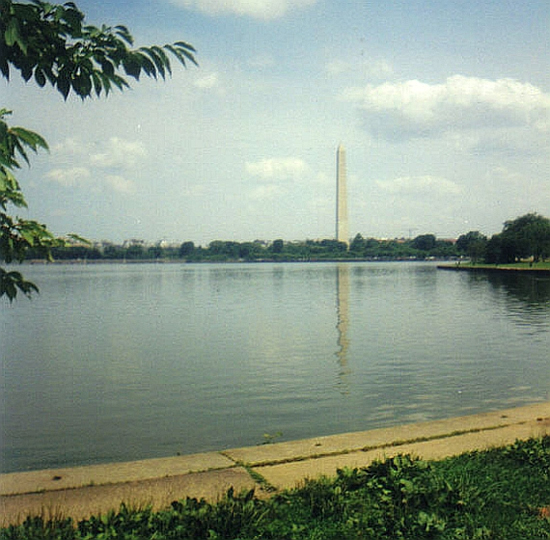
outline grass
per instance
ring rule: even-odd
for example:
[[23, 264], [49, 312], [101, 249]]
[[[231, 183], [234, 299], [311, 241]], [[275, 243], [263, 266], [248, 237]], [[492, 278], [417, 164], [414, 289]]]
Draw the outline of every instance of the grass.
[[545, 261], [536, 263], [524, 262], [509, 263], [497, 264], [475, 263], [461, 263], [460, 266], [465, 268], [488, 269], [505, 269], [528, 270], [550, 270], [550, 261]]
[[216, 504], [190, 498], [173, 503], [167, 510], [155, 512], [150, 509], [132, 509], [123, 505], [118, 511], [75, 523], [69, 519], [46, 520], [39, 517], [28, 518], [22, 525], [1, 529], [0, 540], [63, 539], [194, 539], [297, 539], [433, 539], [522, 540], [550, 538], [550, 437], [546, 436], [487, 451], [470, 453], [436, 462], [427, 462], [405, 455], [374, 463], [366, 468], [340, 470], [336, 478], [306, 481], [300, 488], [283, 492], [268, 499], [258, 499], [252, 491], [235, 495], [232, 489]]
[[546, 261], [542, 262], [538, 262], [534, 263], [524, 262], [512, 263], [500, 266], [504, 266], [512, 268], [525, 268], [530, 269], [528, 268], [537, 269], [550, 269], [550, 261]]

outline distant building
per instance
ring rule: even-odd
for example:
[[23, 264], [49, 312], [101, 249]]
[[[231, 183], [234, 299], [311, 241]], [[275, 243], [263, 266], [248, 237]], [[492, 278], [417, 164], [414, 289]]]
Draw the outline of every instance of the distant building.
[[146, 244], [144, 239], [138, 239], [132, 238], [134, 239], [130, 239], [124, 240], [122, 247], [125, 248], [133, 247], [134, 246], [138, 246], [145, 247]]
[[347, 203], [346, 158], [345, 149], [341, 143], [337, 148], [336, 173], [336, 240], [349, 244], [348, 216]]

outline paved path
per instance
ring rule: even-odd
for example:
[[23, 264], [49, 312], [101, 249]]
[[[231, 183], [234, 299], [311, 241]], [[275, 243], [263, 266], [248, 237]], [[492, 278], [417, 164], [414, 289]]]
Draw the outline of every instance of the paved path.
[[172, 501], [190, 496], [216, 501], [232, 486], [236, 491], [255, 488], [259, 495], [298, 485], [306, 478], [334, 475], [339, 467], [365, 467], [375, 459], [381, 459], [401, 453], [408, 453], [427, 459], [437, 459], [473, 450], [505, 445], [523, 439], [550, 433], [550, 402], [513, 409], [437, 421], [281, 443], [184, 456], [72, 468], [44, 470], [0, 475], [0, 525], [19, 522], [29, 514], [49, 516], [71, 516], [77, 520], [118, 508], [121, 502], [137, 506], [151, 505], [155, 508], [165, 507]]

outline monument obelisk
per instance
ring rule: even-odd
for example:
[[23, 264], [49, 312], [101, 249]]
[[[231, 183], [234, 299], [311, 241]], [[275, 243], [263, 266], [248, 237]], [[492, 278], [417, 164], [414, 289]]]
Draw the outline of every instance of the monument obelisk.
[[337, 176], [336, 181], [337, 185], [336, 204], [336, 239], [349, 245], [348, 217], [347, 204], [346, 167], [346, 159], [345, 150], [342, 144], [339, 144], [337, 151]]

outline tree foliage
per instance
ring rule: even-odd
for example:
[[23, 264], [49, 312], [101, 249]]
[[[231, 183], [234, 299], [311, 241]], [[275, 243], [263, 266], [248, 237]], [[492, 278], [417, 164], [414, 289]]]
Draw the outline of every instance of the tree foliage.
[[99, 97], [102, 93], [108, 94], [114, 87], [121, 90], [130, 86], [125, 75], [139, 80], [141, 74], [155, 78], [164, 78], [173, 71], [167, 52], [185, 66], [187, 61], [196, 64], [193, 47], [182, 40], [170, 45], [133, 48], [133, 37], [125, 26], [110, 27], [105, 25], [98, 27], [84, 24], [85, 17], [73, 2], [57, 5], [37, 0], [27, 4], [13, 2], [9, 0], [0, 0], [0, 12], [1, 16], [0, 69], [4, 77], [9, 80], [11, 68], [19, 71], [25, 81], [33, 79], [41, 87], [49, 83], [67, 98], [71, 90], [83, 99], [88, 98], [94, 93]]
[[[0, 255], [3, 261], [10, 263], [14, 261], [23, 262], [28, 248], [33, 248], [49, 257], [49, 250], [59, 243], [44, 225], [32, 220], [27, 220], [12, 216], [7, 213], [10, 206], [18, 208], [26, 208], [27, 204], [18, 182], [13, 171], [21, 168], [21, 159], [29, 163], [28, 151], [37, 152], [40, 148], [47, 149], [47, 143], [40, 135], [20, 127], [11, 127], [7, 124], [6, 118], [11, 112], [1, 108], [0, 113]], [[9, 272], [0, 267], [0, 297], [5, 294], [11, 301], [16, 297], [18, 290], [28, 296], [38, 290], [34, 284], [25, 280], [19, 272]]]
[[485, 256], [487, 245], [487, 237], [478, 231], [471, 231], [466, 234], [460, 235], [456, 243], [457, 248], [460, 253], [467, 255], [474, 263], [480, 260]]
[[493, 235], [487, 244], [485, 258], [486, 262], [493, 263], [509, 263], [532, 258], [533, 262], [543, 261], [550, 257], [550, 219], [535, 213], [529, 213], [512, 220], [506, 221], [500, 234]]
[[436, 244], [436, 239], [435, 235], [431, 234], [423, 234], [425, 235], [420, 235], [414, 238], [412, 243], [412, 247], [416, 249], [424, 251], [428, 251], [434, 248]]
[[[124, 90], [129, 87], [128, 76], [138, 81], [142, 74], [155, 79], [164, 78], [172, 73], [170, 56], [186, 67], [188, 61], [196, 65], [194, 48], [188, 43], [180, 41], [168, 45], [133, 48], [133, 37], [125, 26], [110, 27], [105, 25], [98, 27], [85, 24], [85, 16], [72, 1], [59, 5], [36, 0], [26, 3], [0, 0], [0, 72], [8, 81], [15, 70], [27, 82], [33, 81], [41, 87], [51, 85], [67, 100], [71, 91], [82, 99], [109, 94], [114, 89]], [[6, 263], [23, 260], [28, 250], [40, 251], [50, 258], [52, 248], [63, 244], [62, 240], [56, 239], [44, 224], [12, 216], [9, 211], [28, 206], [14, 172], [21, 168], [21, 159], [30, 166], [29, 153], [48, 149], [47, 143], [39, 134], [21, 127], [10, 127], [6, 120], [12, 111], [0, 109], [0, 259]], [[38, 291], [36, 285], [25, 280], [21, 274], [0, 268], [0, 298], [5, 295], [12, 301], [19, 291], [28, 296]]]
[[[78, 243], [52, 248], [54, 259], [61, 260], [139, 260], [143, 261], [158, 260], [184, 260], [188, 262], [267, 261], [377, 260], [424, 260], [428, 258], [444, 259], [457, 257], [459, 254], [454, 243], [447, 240], [437, 240], [434, 248], [428, 251], [419, 250], [412, 247], [413, 240], [397, 239], [390, 240], [364, 239], [359, 233], [348, 249], [345, 243], [332, 239], [294, 241], [290, 242], [279, 239], [270, 242], [259, 240], [244, 242], [217, 240], [211, 242], [206, 246], [197, 246], [191, 241], [186, 241], [179, 245], [165, 245], [162, 241], [155, 245], [146, 245], [141, 241], [126, 242], [122, 245], [117, 245], [107, 242], [99, 243], [94, 246], [84, 246]], [[29, 258], [39, 258], [40, 254], [31, 249], [28, 253]]]
[[532, 257], [535, 263], [549, 256], [550, 256], [550, 219], [535, 213], [530, 213], [519, 217], [514, 220], [506, 221], [501, 235], [503, 247], [508, 253], [510, 258], [519, 259]]

